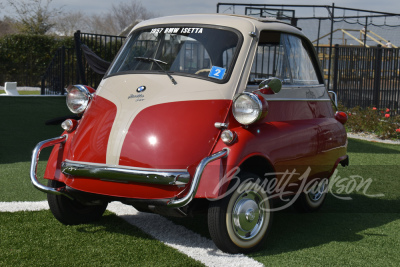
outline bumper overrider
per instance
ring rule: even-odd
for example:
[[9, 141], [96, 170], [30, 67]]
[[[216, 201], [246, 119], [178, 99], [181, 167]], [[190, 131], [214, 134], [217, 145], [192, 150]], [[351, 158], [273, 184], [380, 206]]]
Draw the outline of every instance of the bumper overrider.
[[[128, 167], [114, 166], [103, 164], [80, 162], [66, 160], [61, 163], [61, 170], [63, 174], [74, 177], [86, 177], [101, 180], [126, 183], [130, 182], [150, 184], [169, 185], [185, 185], [189, 183], [191, 178], [189, 172], [180, 170], [157, 170], [136, 168]], [[59, 144], [64, 144], [68, 138], [67, 134], [62, 136], [46, 140], [37, 144], [33, 151], [31, 163], [30, 174], [31, 182], [37, 189], [46, 193], [62, 195], [74, 200], [74, 197], [67, 191], [65, 187], [54, 188], [43, 185], [38, 181], [37, 172], [37, 166], [39, 159], [39, 155], [42, 149]], [[171, 199], [167, 202], [167, 206], [174, 207], [182, 207], [188, 204], [195, 196], [205, 167], [211, 162], [221, 158], [227, 157], [229, 150], [226, 148], [222, 150], [202, 159], [198, 165], [186, 195], [181, 198], [175, 198]]]

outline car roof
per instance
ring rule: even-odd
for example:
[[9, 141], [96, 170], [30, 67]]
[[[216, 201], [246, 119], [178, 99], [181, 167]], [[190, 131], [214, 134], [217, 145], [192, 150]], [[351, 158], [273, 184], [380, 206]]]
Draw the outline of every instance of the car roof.
[[[262, 18], [257, 18], [243, 15], [227, 14], [190, 14], [186, 15], [180, 15], [161, 17], [143, 21], [136, 25], [133, 30], [143, 27], [165, 24], [186, 24], [212, 25], [229, 27], [234, 28], [245, 33], [247, 33], [254, 30], [259, 31], [267, 29], [269, 30], [287, 32], [304, 36], [300, 28], [298, 28], [287, 23], [270, 17]], [[249, 29], [253, 28], [253, 30]]]

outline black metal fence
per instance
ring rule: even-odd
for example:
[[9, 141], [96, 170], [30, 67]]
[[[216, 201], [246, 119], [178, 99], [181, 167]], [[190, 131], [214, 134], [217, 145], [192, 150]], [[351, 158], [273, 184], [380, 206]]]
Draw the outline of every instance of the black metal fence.
[[317, 46], [315, 47], [317, 52], [318, 58], [320, 62], [322, 68], [323, 76], [327, 84], [329, 78], [328, 73], [329, 75], [329, 68], [332, 66], [330, 65], [332, 61], [328, 60], [330, 59], [330, 47], [328, 46]]
[[352, 107], [359, 106], [364, 108], [373, 106], [377, 108], [388, 108], [394, 112], [400, 113], [400, 109], [399, 105], [400, 99], [400, 49], [376, 47], [350, 47], [336, 45], [334, 51], [333, 88], [334, 91], [338, 93], [339, 99], [346, 107]]
[[90, 67], [81, 49], [81, 44], [85, 44], [100, 57], [105, 60], [111, 62], [121, 47], [126, 37], [83, 33], [77, 31], [74, 35], [75, 43], [75, 47], [70, 48], [60, 47], [56, 52], [46, 71], [42, 77], [41, 84], [41, 94], [49, 95], [65, 93], [65, 88], [72, 84], [83, 84], [88, 85], [94, 88], [97, 88], [103, 76], [93, 71]]
[[65, 89], [68, 85], [78, 82], [76, 81], [77, 73], [75, 52], [75, 48], [67, 48], [62, 45], [56, 52], [45, 73], [42, 77], [41, 84], [41, 95], [61, 95], [65, 93]]
[[84, 84], [88, 85], [94, 88], [97, 88], [103, 76], [93, 71], [90, 67], [80, 47], [80, 44], [84, 44], [86, 45], [103, 60], [111, 62], [114, 58], [118, 52], [124, 41], [127, 37], [120, 36], [102, 35], [98, 34], [82, 33], [78, 30], [74, 35], [77, 60], [80, 82]]

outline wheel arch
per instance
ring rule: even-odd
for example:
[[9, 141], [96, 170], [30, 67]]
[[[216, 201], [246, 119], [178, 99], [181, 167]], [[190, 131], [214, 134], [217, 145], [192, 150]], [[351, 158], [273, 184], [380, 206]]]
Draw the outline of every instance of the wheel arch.
[[241, 162], [239, 165], [240, 172], [245, 171], [243, 172], [248, 172], [256, 174], [261, 178], [265, 178], [265, 174], [270, 173], [274, 173], [275, 169], [271, 161], [262, 155], [251, 155]]

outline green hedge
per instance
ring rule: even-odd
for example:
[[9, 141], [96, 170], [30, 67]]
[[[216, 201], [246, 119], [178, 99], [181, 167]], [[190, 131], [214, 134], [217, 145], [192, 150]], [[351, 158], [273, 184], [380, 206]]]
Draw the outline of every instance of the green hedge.
[[0, 38], [0, 85], [2, 85], [8, 81], [18, 82], [18, 85], [23, 86], [40, 86], [41, 77], [52, 59], [56, 50], [63, 45], [66, 47], [74, 47], [74, 42], [73, 37], [65, 37], [42, 35], [30, 35], [16, 34], [14, 35], [6, 35]]

